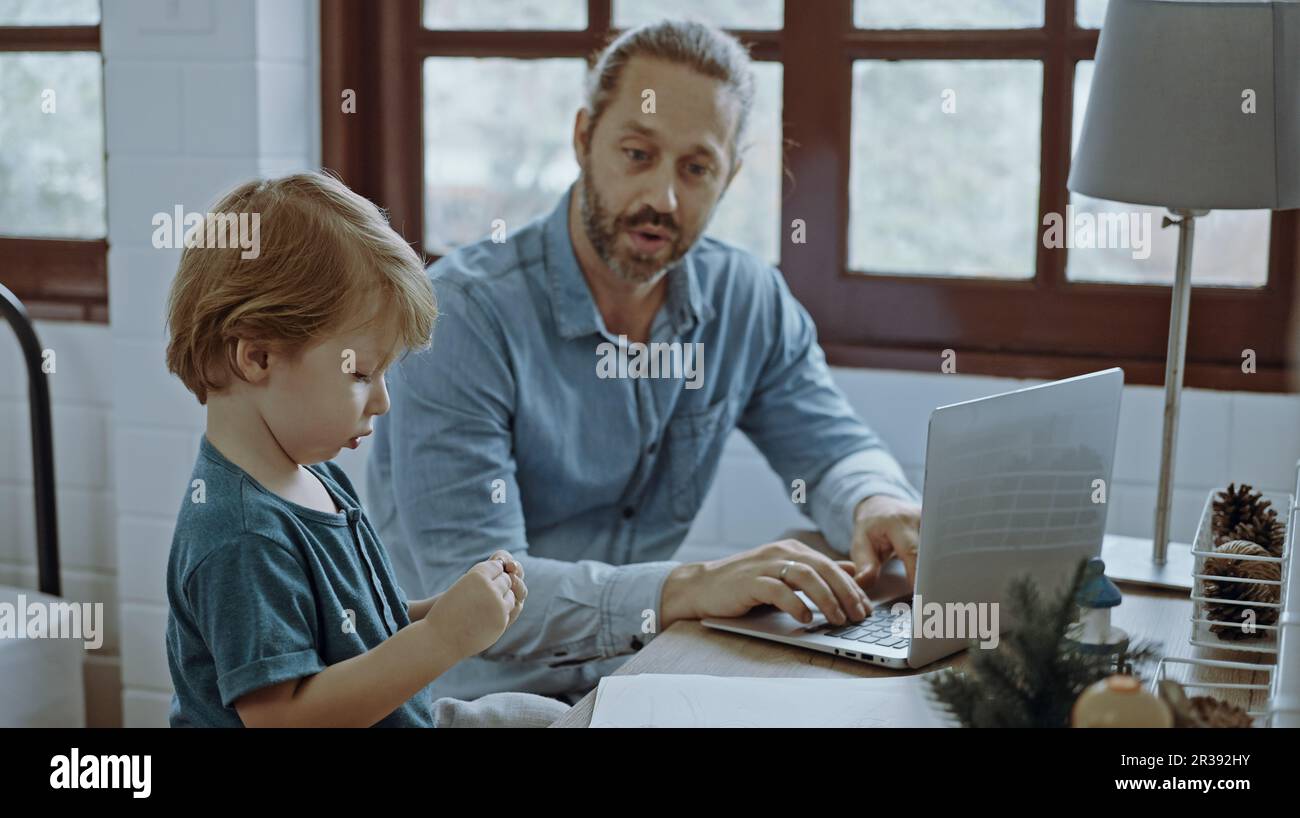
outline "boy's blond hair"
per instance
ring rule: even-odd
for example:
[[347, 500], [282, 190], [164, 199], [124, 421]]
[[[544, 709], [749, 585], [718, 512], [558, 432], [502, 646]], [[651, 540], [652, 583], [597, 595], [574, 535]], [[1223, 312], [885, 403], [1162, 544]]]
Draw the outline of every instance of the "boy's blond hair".
[[420, 258], [389, 225], [378, 207], [331, 176], [319, 173], [301, 173], [275, 179], [247, 182], [226, 195], [205, 218], [241, 213], [258, 214], [260, 250], [253, 258], [244, 258], [238, 241], [217, 247], [186, 246], [170, 292], [167, 323], [171, 334], [165, 355], [168, 367], [204, 405], [210, 392], [229, 385], [228, 374], [244, 379], [235, 361], [238, 339], [263, 341], [293, 358], [313, 341], [342, 328], [349, 319], [362, 324], [370, 297], [379, 296], [380, 316], [396, 328], [400, 349], [420, 349], [428, 346], [438, 307]]

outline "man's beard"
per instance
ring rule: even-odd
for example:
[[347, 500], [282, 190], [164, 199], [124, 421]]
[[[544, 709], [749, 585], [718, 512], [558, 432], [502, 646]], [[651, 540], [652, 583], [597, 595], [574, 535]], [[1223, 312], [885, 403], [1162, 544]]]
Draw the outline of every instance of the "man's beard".
[[[659, 213], [648, 205], [631, 216], [611, 216], [596, 190], [589, 171], [581, 173], [582, 183], [581, 213], [585, 232], [593, 248], [602, 261], [617, 275], [627, 281], [640, 284], [655, 280], [662, 273], [678, 262], [692, 246], [698, 234], [686, 236], [671, 215]], [[653, 225], [669, 231], [668, 255], [665, 260], [659, 260], [661, 254], [647, 256], [619, 247], [618, 240], [624, 232], [642, 225]]]

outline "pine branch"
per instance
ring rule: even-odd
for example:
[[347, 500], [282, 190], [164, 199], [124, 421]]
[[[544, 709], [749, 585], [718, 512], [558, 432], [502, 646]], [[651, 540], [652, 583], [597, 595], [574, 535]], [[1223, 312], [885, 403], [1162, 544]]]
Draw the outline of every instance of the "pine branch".
[[[1079, 612], [1075, 599], [1084, 580], [1087, 560], [1080, 561], [1069, 583], [1049, 604], [1028, 576], [1013, 580], [1005, 597], [1017, 623], [995, 650], [982, 650], [972, 641], [967, 671], [948, 670], [931, 677], [928, 692], [932, 700], [964, 727], [1067, 726], [1074, 702], [1087, 687], [1113, 673], [1109, 656], [1081, 653], [1067, 637], [1069, 628], [1077, 621]], [[1118, 672], [1128, 672], [1142, 679], [1149, 664], [1158, 657], [1158, 642], [1132, 643], [1119, 657]]]

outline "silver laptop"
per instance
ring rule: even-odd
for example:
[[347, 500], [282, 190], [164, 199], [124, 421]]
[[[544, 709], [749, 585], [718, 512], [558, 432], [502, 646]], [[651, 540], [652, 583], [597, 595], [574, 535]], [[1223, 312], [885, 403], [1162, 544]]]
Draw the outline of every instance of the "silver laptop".
[[863, 622], [832, 626], [800, 591], [801, 598], [816, 615], [807, 626], [782, 611], [764, 605], [739, 618], [703, 620], [707, 627], [788, 643], [892, 668], [918, 668], [966, 648], [975, 635], [914, 635], [911, 617], [923, 615], [935, 602], [959, 611], [969, 603], [998, 603], [998, 634], [1016, 626], [1009, 612], [1002, 605], [1009, 581], [1025, 574], [1035, 579], [1044, 594], [1053, 594], [1069, 580], [1080, 559], [1101, 553], [1123, 382], [1122, 369], [1112, 369], [935, 409], [930, 418], [915, 590], [923, 610], [894, 615], [893, 603], [914, 601], [899, 560], [891, 560], [869, 593], [874, 613]]

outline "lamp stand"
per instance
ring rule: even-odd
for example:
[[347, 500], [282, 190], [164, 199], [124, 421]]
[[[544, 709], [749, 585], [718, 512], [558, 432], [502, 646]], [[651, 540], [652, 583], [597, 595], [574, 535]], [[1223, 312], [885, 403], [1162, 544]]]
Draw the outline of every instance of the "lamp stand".
[[1103, 547], [1103, 558], [1111, 579], [1149, 586], [1190, 590], [1192, 569], [1191, 544], [1169, 543], [1169, 519], [1172, 503], [1175, 453], [1185, 362], [1186, 341], [1191, 289], [1191, 267], [1195, 218], [1206, 215], [1209, 211], [1179, 209], [1162, 219], [1162, 227], [1177, 226], [1179, 230], [1178, 252], [1172, 297], [1165, 377], [1164, 424], [1151, 556], [1149, 560], [1139, 557], [1133, 538], [1107, 537]]

